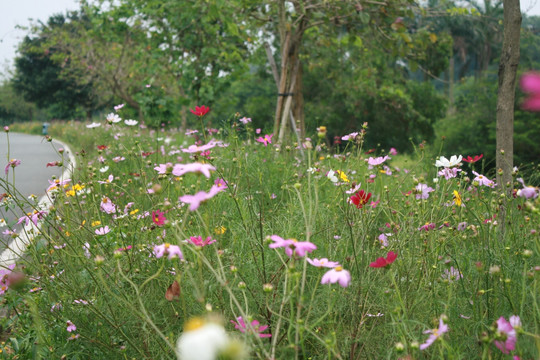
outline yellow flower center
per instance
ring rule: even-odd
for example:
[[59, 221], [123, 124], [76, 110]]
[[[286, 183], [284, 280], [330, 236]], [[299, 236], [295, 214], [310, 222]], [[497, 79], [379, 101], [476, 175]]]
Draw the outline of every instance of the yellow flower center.
[[170, 246], [170, 244], [169, 243], [165, 243], [164, 245], [167, 250]]
[[200, 328], [204, 325], [204, 321], [200, 317], [196, 317], [187, 321], [184, 325], [184, 331], [192, 331]]
[[343, 270], [342, 266], [337, 266], [335, 269], [335, 271], [339, 271], [338, 272]]

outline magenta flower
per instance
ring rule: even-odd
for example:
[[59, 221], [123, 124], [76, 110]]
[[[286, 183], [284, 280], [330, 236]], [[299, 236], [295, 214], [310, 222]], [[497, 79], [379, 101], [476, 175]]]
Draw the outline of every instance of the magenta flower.
[[21, 161], [16, 159], [11, 159], [8, 163], [5, 168], [5, 174], [7, 175], [10, 167], [14, 168], [20, 165]]
[[209, 164], [195, 163], [188, 164], [175, 164], [171, 173], [175, 176], [181, 176], [189, 172], [201, 173], [208, 178], [210, 178], [210, 171], [216, 171], [215, 167]]
[[529, 93], [529, 97], [526, 99], [522, 105], [523, 109], [531, 111], [540, 111], [540, 74], [532, 72], [528, 72], [521, 77], [521, 88], [524, 92]]
[[479, 154], [481, 155], [476, 155], [473, 157], [470, 156], [470, 155], [465, 158], [461, 159], [464, 161], [470, 163], [474, 163], [478, 161], [483, 158], [483, 154]]
[[389, 265], [395, 261], [397, 257], [397, 253], [390, 251], [388, 253], [386, 258], [380, 257], [375, 260], [377, 261], [371, 262], [369, 266], [374, 268], [378, 268], [385, 267]]
[[434, 189], [430, 187], [426, 184], [419, 183], [415, 188], [417, 193], [416, 194], [416, 199], [428, 199], [429, 197], [429, 193], [434, 191]]
[[520, 320], [518, 316], [514, 316], [510, 317], [510, 322], [501, 316], [497, 321], [497, 338], [500, 340], [495, 340], [495, 346], [505, 354], [509, 354], [510, 351], [514, 350], [517, 340], [517, 335], [514, 326], [518, 327], [521, 325]]
[[110, 232], [111, 231], [109, 227], [107, 226], [103, 227], [99, 227], [101, 228], [95, 230], [95, 234], [98, 235], [104, 235]]
[[389, 154], [392, 155], [397, 155], [397, 153], [398, 153], [396, 149], [392, 147], [391, 149], [390, 147]]
[[107, 197], [105, 197], [107, 196], [103, 197], [101, 202], [100, 209], [104, 212], [108, 214], [115, 213], [116, 211], [116, 207], [114, 203]]
[[494, 181], [490, 180], [484, 176], [474, 171], [471, 172], [476, 176], [473, 180], [474, 181], [478, 182], [479, 186], [485, 186], [493, 188], [495, 185]]
[[190, 204], [189, 211], [193, 211], [197, 210], [201, 203], [210, 199], [216, 195], [220, 192], [224, 190], [223, 188], [215, 185], [213, 185], [208, 193], [203, 191], [199, 191], [194, 195], [184, 195], [179, 197], [179, 201], [185, 203]]
[[160, 258], [166, 255], [168, 255], [168, 259], [173, 259], [177, 257], [180, 259], [183, 259], [183, 255], [181, 251], [179, 246], [175, 245], [172, 245], [168, 243], [163, 243], [165, 244], [154, 246], [153, 252], [156, 257], [156, 258]]
[[426, 342], [420, 345], [420, 350], [424, 350], [434, 343], [433, 342], [449, 330], [448, 326], [444, 323], [442, 317], [441, 317], [439, 321], [439, 327], [436, 329], [427, 330], [422, 333], [427, 334], [431, 334], [426, 341]]
[[421, 231], [427, 231], [435, 229], [436, 226], [435, 223], [427, 223], [424, 225], [419, 227], [418, 230]]
[[319, 267], [334, 268], [340, 265], [338, 262], [330, 261], [327, 258], [317, 259], [316, 258], [312, 259], [306, 257], [307, 262], [311, 264], [312, 266]]
[[152, 211], [152, 220], [157, 226], [161, 226], [165, 224], [166, 219], [163, 212], [162, 212], [158, 210], [154, 210], [156, 211]]
[[71, 332], [76, 331], [77, 327], [69, 320], [68, 319], [66, 323], [67, 325], [67, 329], [65, 329], [69, 332]]
[[231, 323], [235, 325], [235, 329], [239, 330], [242, 333], [250, 333], [254, 331], [257, 336], [261, 338], [268, 338], [272, 336], [272, 335], [267, 333], [263, 333], [268, 327], [268, 325], [260, 326], [260, 324], [257, 320], [253, 320], [250, 324], [252, 326], [248, 326], [245, 322], [244, 319], [240, 316], [236, 318], [237, 322], [231, 320]]
[[340, 266], [336, 267], [326, 272], [323, 276], [321, 280], [321, 284], [338, 283], [343, 287], [348, 287], [351, 280], [351, 276], [349, 271], [345, 270]]
[[195, 106], [195, 110], [191, 109], [189, 110], [195, 115], [201, 117], [207, 114], [210, 110], [210, 108], [204, 105], [200, 106]]
[[266, 146], [272, 143], [272, 140], [273, 134], [268, 134], [263, 137], [260, 137], [256, 139], [256, 141], [262, 143]]
[[216, 242], [216, 240], [211, 238], [209, 235], [203, 242], [202, 237], [203, 236], [198, 236], [196, 237], [190, 237], [190, 239], [186, 240], [187, 242], [192, 244], [196, 246], [203, 247], [207, 245], [209, 245]]

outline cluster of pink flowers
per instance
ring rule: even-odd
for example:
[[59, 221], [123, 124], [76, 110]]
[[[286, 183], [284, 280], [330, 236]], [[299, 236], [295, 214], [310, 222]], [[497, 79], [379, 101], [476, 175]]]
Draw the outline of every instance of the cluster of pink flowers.
[[521, 322], [520, 317], [515, 315], [510, 317], [508, 322], [502, 315], [497, 321], [497, 331], [496, 335], [495, 346], [505, 354], [509, 354], [515, 347], [517, 340], [516, 328], [521, 327]]
[[156, 258], [160, 258], [168, 254], [168, 258], [171, 259], [178, 258], [183, 259], [183, 255], [179, 246], [177, 245], [172, 245], [168, 243], [163, 243], [165, 244], [154, 246], [153, 252], [156, 257]]

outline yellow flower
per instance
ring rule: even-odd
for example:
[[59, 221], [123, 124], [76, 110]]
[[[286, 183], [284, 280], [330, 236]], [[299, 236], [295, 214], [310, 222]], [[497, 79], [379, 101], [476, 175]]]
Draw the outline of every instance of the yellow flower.
[[218, 226], [220, 227], [216, 227], [214, 230], [217, 235], [220, 235], [225, 233], [227, 229], [223, 226]]
[[337, 170], [337, 172], [341, 180], [345, 182], [350, 182], [346, 174], [340, 170]]
[[135, 209], [129, 212], [131, 213], [128, 214], [133, 215], [139, 212], [139, 209]]
[[97, 220], [99, 221], [92, 221], [91, 226], [93, 227], [101, 225], [101, 221]]
[[461, 206], [462, 204], [462, 200], [461, 195], [457, 192], [459, 191], [454, 190], [453, 192], [454, 196], [454, 201], [456, 205]]

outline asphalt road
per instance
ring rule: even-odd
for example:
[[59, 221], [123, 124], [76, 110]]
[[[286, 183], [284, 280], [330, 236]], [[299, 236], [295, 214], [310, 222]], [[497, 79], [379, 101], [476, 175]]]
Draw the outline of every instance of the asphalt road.
[[[8, 157], [8, 143], [6, 134], [2, 131], [0, 134], [0, 176], [3, 180], [7, 180], [10, 184], [13, 184], [13, 170], [15, 170], [15, 191], [6, 188], [6, 183], [0, 180], [0, 194], [8, 192], [13, 195], [13, 193], [18, 193], [26, 199], [32, 194], [36, 195], [38, 199], [44, 195], [49, 185], [49, 181], [53, 176], [60, 177], [64, 169], [56, 166], [50, 167], [46, 167], [48, 162], [62, 161], [62, 157], [55, 149], [61, 148], [60, 144], [54, 141], [50, 143], [45, 140], [43, 136], [29, 135], [9, 132], [9, 160]], [[24, 212], [20, 209], [10, 210], [6, 211], [4, 207], [0, 207], [0, 219], [3, 217], [8, 224], [13, 224]], [[6, 178], [4, 169], [10, 159], [16, 159], [21, 161], [20, 165], [14, 169], [10, 167]], [[0, 252], [4, 249], [9, 237], [1, 234], [6, 228], [0, 229]], [[66, 154], [64, 164], [68, 165], [68, 158]]]

